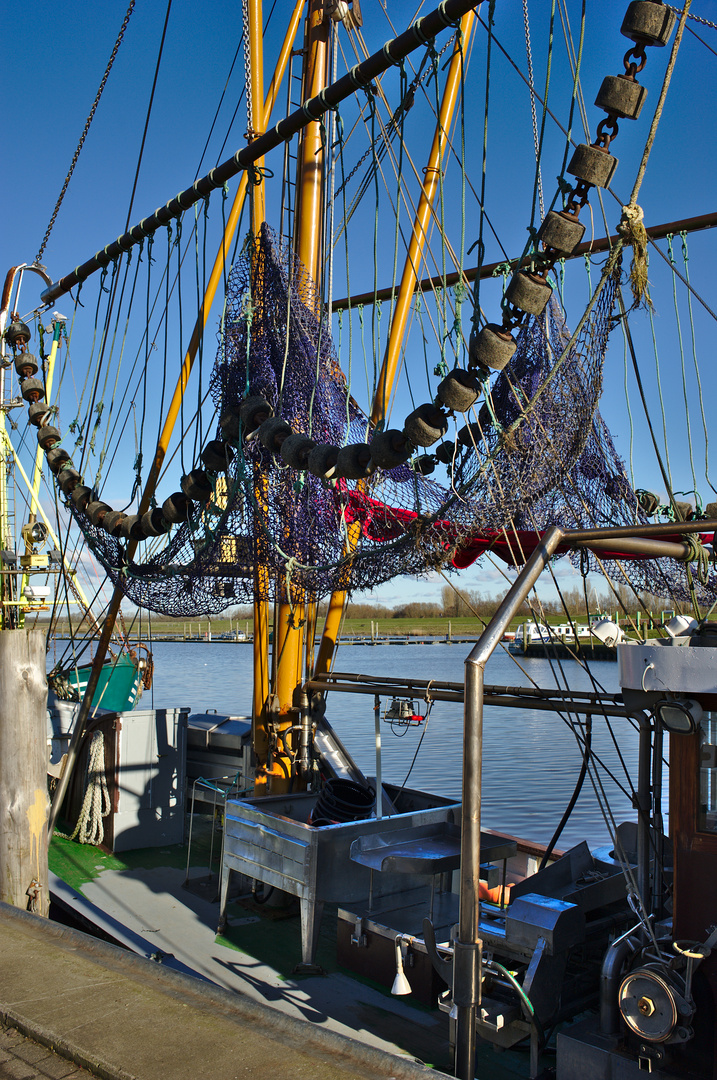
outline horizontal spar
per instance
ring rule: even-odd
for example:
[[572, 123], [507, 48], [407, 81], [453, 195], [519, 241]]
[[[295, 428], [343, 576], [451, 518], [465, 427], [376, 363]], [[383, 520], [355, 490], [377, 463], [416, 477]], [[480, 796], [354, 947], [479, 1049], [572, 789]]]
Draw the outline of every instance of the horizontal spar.
[[[623, 704], [618, 696], [597, 701], [584, 700], [580, 694], [572, 697], [543, 697], [514, 692], [510, 694], [504, 691], [516, 691], [521, 688], [486, 687], [484, 701], [486, 705], [508, 708], [526, 708], [544, 711], [565, 711], [592, 715], [596, 714], [627, 718], [634, 718], [634, 712]], [[305, 685], [307, 689], [327, 692], [331, 690], [341, 693], [352, 693], [390, 697], [403, 696], [422, 700], [426, 692], [424, 688], [401, 685], [389, 679], [382, 681], [378, 679], [370, 684], [350, 681], [327, 681], [321, 678], [307, 680]], [[464, 700], [464, 688], [462, 684], [454, 684], [456, 689], [430, 687], [428, 694], [431, 700], [463, 704]]]
[[[520, 259], [514, 259], [484, 264], [479, 267], [465, 269], [461, 272], [455, 271], [444, 275], [438, 274], [421, 279], [416, 286], [415, 292], [426, 293], [445, 287], [452, 288], [461, 280], [469, 284], [478, 278], [482, 280], [494, 277], [507, 265], [516, 267]], [[681, 232], [690, 233], [717, 227], [717, 213], [710, 213], [645, 228], [650, 240], [663, 239], [670, 235], [677, 235]], [[389, 301], [395, 297], [396, 289], [394, 285], [331, 301], [332, 310], [338, 310], [359, 305], [370, 305], [377, 301]], [[578, 244], [571, 255], [565, 256], [566, 261], [586, 255], [599, 254], [609, 251], [620, 238], [617, 234]]]
[[115, 240], [43, 292], [41, 296], [43, 304], [50, 305], [76, 285], [185, 211], [290, 138], [310, 123], [318, 120], [337, 105], [403, 59], [420, 46], [428, 44], [441, 30], [455, 26], [458, 20], [474, 6], [473, 0], [443, 0], [436, 9], [416, 21], [402, 34], [386, 43], [383, 48], [355, 66], [343, 77], [327, 87], [246, 147], [215, 168]]

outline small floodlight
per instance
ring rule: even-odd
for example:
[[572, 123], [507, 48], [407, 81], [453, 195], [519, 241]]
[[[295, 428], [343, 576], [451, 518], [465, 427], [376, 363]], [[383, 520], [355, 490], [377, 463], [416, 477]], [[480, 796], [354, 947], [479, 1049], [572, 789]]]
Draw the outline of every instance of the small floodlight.
[[401, 720], [405, 721], [414, 714], [415, 711], [412, 699], [393, 698], [385, 714], [385, 718], [392, 721]]
[[49, 531], [47, 526], [41, 522], [31, 522], [24, 525], [21, 530], [22, 537], [25, 543], [29, 545], [41, 544], [45, 542], [48, 536]]
[[694, 618], [683, 615], [676, 615], [667, 622], [664, 627], [669, 636], [673, 639], [682, 639], [687, 640], [694, 632], [698, 627], [698, 623]]
[[410, 984], [404, 972], [401, 943], [402, 939], [400, 935], [395, 938], [396, 962], [396, 975], [391, 990], [391, 994], [395, 996], [407, 995], [413, 993]]
[[615, 646], [623, 640], [624, 634], [618, 625], [608, 617], [604, 617], [593, 622], [590, 626], [590, 631], [600, 642], [609, 647]]
[[694, 734], [704, 713], [699, 702], [693, 699], [669, 699], [658, 702], [655, 707], [656, 716], [660, 724], [671, 734]]

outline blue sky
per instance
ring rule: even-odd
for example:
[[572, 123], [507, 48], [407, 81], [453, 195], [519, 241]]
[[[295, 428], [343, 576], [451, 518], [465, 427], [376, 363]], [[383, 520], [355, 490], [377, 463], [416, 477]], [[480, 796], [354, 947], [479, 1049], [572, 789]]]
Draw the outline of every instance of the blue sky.
[[[5, 7], [6, 25], [13, 27], [3, 42], [7, 116], [3, 177], [4, 226], [0, 246], [6, 267], [35, 257], [124, 14], [125, 3], [19, 3], [12, 0]], [[174, 0], [146, 147], [131, 218], [134, 223], [243, 144], [247, 115], [242, 101], [232, 128], [228, 128], [244, 80], [241, 53], [229, 78], [240, 30], [240, 8], [221, 0], [198, 7], [187, 0]], [[165, 4], [138, 1], [43, 259], [55, 279], [123, 232], [165, 13]], [[653, 254], [650, 273], [656, 310], [652, 325], [645, 313], [635, 316], [633, 327], [650, 409], [662, 442], [664, 421], [675, 490], [694, 488], [689, 449], [691, 441], [697, 487], [705, 503], [714, 498], [705, 471], [705, 450], [692, 335], [709, 431], [715, 387], [713, 319], [693, 296], [691, 314], [683, 285], [676, 285], [682, 344], [678, 335], [670, 270]], [[687, 32], [639, 200], [647, 223], [656, 224], [714, 210], [715, 145], [712, 119], [717, 111], [714, 29], [690, 21], [709, 48]], [[526, 85], [494, 45], [492, 56], [486, 204], [505, 251], [514, 256], [523, 248], [532, 211], [535, 153]], [[605, 388], [601, 408], [622, 457], [634, 465], [635, 484], [664, 493], [631, 374], [626, 375], [622, 335], [614, 331], [605, 367]], [[618, 34], [625, 3], [588, 0], [582, 80], [591, 138], [601, 115], [592, 103], [603, 75], [620, 73], [628, 42]], [[623, 122], [614, 149], [621, 162], [613, 186], [617, 199], [605, 195], [606, 217], [612, 233], [630, 193], [669, 56], [669, 49], [651, 49], [641, 80], [648, 88], [648, 101], [638, 122]], [[390, 284], [395, 215], [387, 192], [381, 191], [377, 226], [373, 199], [367, 199], [355, 220], [363, 235], [351, 252], [351, 286], [358, 290], [373, 287], [375, 235], [378, 285]], [[480, 185], [487, 33], [477, 27], [465, 97], [466, 164], [472, 183]], [[527, 65], [521, 4], [506, 1], [497, 5], [495, 34], [525, 76]], [[690, 281], [714, 311], [713, 236], [705, 232], [688, 239]], [[87, 284], [73, 339], [74, 383], [65, 385], [64, 419], [72, 414], [71, 395], [84, 378], [82, 354], [92, 355], [91, 287]], [[571, 79], [558, 20], [551, 66], [549, 105], [564, 125], [570, 108]], [[536, 88], [542, 93], [546, 72], [550, 3], [531, 4], [531, 43]], [[550, 119], [546, 121], [541, 174], [547, 204], [553, 199], [565, 138]], [[568, 324], [577, 320], [590, 290], [583, 260], [565, 268], [565, 299]], [[406, 140], [420, 170], [433, 129], [420, 96], [406, 123]], [[107, 476], [107, 501], [118, 501], [132, 478], [133, 420], [126, 412], [121, 466]], [[365, 38], [372, 51], [393, 35], [378, 0], [363, 0]], [[376, 595], [389, 603], [438, 593], [443, 582], [401, 580], [382, 588]], [[446, 228], [457, 245], [461, 225], [459, 172], [453, 163], [445, 212]], [[271, 70], [290, 4], [279, 0], [266, 35], [266, 72]], [[482, 564], [461, 576], [460, 585], [490, 591], [501, 588], [497, 572]], [[161, 344], [151, 352], [150, 403], [160, 400]], [[221, 216], [219, 197], [213, 197], [206, 246], [212, 260]], [[477, 238], [478, 210], [470, 194], [466, 200], [466, 249]], [[413, 3], [392, 2], [390, 16], [399, 30], [416, 14]], [[345, 147], [345, 168], [351, 169], [366, 146], [360, 131]], [[602, 236], [601, 212], [594, 192], [582, 219]], [[480, 293], [483, 306], [498, 319], [498, 283]], [[398, 74], [392, 71], [383, 84], [393, 108], [397, 100]], [[714, 4], [696, 0], [691, 11], [707, 20], [714, 16]], [[581, 5], [571, 0], [567, 6], [574, 36], [578, 34]], [[206, 156], [201, 157], [222, 90], [226, 91]], [[170, 341], [168, 380], [179, 361], [179, 343]], [[269, 222], [277, 223], [278, 178], [269, 201]], [[346, 133], [351, 130], [355, 110], [349, 102], [342, 111]], [[343, 296], [340, 244], [337, 249], [336, 292]], [[499, 245], [490, 239], [485, 260], [501, 258]], [[70, 316], [73, 302], [64, 297], [56, 306]], [[396, 412], [408, 412], [408, 398], [397, 397]], [[281, 156], [266, 163], [281, 177]], [[675, 242], [678, 265], [684, 275], [680, 241]], [[599, 262], [591, 268], [593, 285], [600, 274]], [[284, 92], [274, 116], [283, 115]], [[354, 349], [361, 346], [355, 325]]]

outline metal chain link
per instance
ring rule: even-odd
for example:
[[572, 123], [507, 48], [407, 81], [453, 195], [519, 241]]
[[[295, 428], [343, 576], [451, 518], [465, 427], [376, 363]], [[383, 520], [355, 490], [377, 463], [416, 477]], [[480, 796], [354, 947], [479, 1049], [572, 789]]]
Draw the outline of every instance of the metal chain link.
[[536, 162], [538, 170], [538, 195], [541, 218], [544, 217], [544, 203], [541, 172], [540, 167], [540, 148], [537, 119], [537, 112], [535, 98], [534, 81], [528, 7], [527, 0], [523, 0], [523, 13], [530, 96], [531, 112]]
[[[688, 18], [712, 29], [717, 29], [717, 24], [690, 12], [688, 14]], [[672, 12], [679, 16], [682, 14], [682, 9], [680, 9], [667, 5]]]
[[246, 137], [250, 142], [254, 137], [254, 130], [252, 100], [251, 73], [251, 53], [249, 27], [249, 19], [248, 0], [242, 0], [243, 34], [243, 46], [245, 69], [245, 92], [247, 112], [247, 128]]
[[96, 110], [131, 16], [137, 0], [131, 0], [107, 66], [86, 122], [67, 175], [64, 182], [38, 253], [35, 258], [34, 265], [39, 265], [73, 173]]
[[[424, 71], [419, 71], [409, 85], [401, 103], [402, 106], [408, 101], [409, 105], [405, 106], [405, 112], [412, 106], [416, 90], [428, 77], [431, 73], [431, 68]], [[346, 177], [335, 193], [334, 198], [336, 198], [341, 194], [355, 174], [368, 157], [374, 153], [374, 147], [372, 146], [366, 150]], [[439, 59], [451, 44], [453, 40], [448, 40], [436, 55]], [[399, 113], [399, 109], [393, 114], [389, 128], [389, 133], [391, 125], [396, 123]]]

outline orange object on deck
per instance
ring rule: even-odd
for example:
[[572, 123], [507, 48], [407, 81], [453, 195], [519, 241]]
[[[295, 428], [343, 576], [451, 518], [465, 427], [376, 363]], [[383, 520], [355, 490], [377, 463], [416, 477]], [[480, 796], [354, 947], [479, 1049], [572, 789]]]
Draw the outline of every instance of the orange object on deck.
[[488, 901], [497, 905], [506, 906], [510, 903], [510, 891], [513, 887], [513, 883], [509, 883], [504, 886], [497, 886], [489, 889], [486, 881], [480, 879], [479, 884], [479, 899], [482, 901]]

